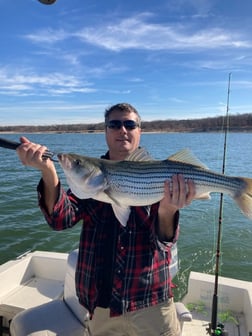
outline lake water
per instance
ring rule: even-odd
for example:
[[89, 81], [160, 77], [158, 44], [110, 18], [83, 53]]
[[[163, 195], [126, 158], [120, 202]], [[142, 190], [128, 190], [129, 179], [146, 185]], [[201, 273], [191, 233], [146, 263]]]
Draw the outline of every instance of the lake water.
[[[36, 186], [40, 177], [39, 172], [24, 166], [20, 163], [14, 151], [0, 148], [0, 264], [21, 254], [28, 250], [48, 250], [66, 252], [78, 247], [78, 243], [81, 225], [76, 225], [73, 229], [61, 232], [54, 232], [47, 225], [37, 205], [37, 199]], [[178, 287], [175, 294], [179, 298], [185, 294], [188, 276], [191, 270], [214, 274], [215, 266], [215, 254], [218, 225], [219, 203], [219, 194], [212, 195], [212, 200], [202, 201], [195, 201], [188, 208], [181, 210], [181, 230], [178, 244], [180, 264], [180, 270], [176, 280]], [[251, 246], [252, 234], [252, 221], [243, 216], [240, 211], [231, 199], [225, 196], [222, 232], [220, 275], [252, 281], [252, 250]], [[194, 133], [164, 133], [143, 134], [141, 145], [147, 148], [155, 159], [163, 159], [183, 148], [190, 148], [198, 158], [211, 169], [220, 172], [222, 168], [223, 142], [224, 136], [220, 134]], [[98, 157], [106, 151], [106, 146], [103, 134], [32, 134], [27, 135], [32, 141], [44, 144], [54, 152], [73, 152], [84, 155]], [[230, 133], [228, 137], [226, 169], [226, 174], [231, 175], [252, 177], [252, 134], [240, 133]], [[19, 134], [7, 134], [1, 136], [18, 142]], [[63, 174], [58, 164], [58, 171], [63, 183], [67, 187]]]

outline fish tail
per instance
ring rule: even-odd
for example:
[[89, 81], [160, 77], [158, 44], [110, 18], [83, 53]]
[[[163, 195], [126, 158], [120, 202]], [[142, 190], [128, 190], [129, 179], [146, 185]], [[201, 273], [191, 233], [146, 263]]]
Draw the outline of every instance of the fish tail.
[[251, 178], [247, 178], [241, 177], [240, 179], [244, 182], [242, 183], [246, 186], [243, 189], [241, 194], [239, 195], [234, 196], [234, 199], [241, 210], [248, 218], [252, 219], [252, 180]]

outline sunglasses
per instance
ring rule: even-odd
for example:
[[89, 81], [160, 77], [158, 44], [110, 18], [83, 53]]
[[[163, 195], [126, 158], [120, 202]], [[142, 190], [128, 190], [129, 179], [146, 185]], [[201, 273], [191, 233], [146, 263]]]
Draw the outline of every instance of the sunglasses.
[[123, 126], [128, 130], [132, 130], [135, 129], [140, 126], [136, 121], [132, 120], [126, 120], [122, 121], [118, 120], [111, 120], [106, 123], [106, 126], [111, 129], [118, 130]]

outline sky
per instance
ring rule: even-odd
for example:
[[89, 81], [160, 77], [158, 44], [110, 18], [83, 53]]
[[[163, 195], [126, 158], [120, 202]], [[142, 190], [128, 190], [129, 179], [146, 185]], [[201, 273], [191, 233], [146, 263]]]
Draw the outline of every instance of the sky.
[[53, 5], [45, 5], [36, 0], [0, 0], [0, 126], [92, 123], [101, 122], [106, 108], [120, 102], [127, 102], [135, 106], [144, 120], [189, 119], [220, 116], [226, 113], [227, 106], [228, 78], [231, 73], [229, 104], [229, 114], [252, 113], [252, 0], [78, 0], [57, 0]]

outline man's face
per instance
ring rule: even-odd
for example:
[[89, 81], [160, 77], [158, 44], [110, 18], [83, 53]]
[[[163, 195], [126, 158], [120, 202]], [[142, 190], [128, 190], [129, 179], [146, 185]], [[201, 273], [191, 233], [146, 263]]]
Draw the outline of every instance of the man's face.
[[[139, 126], [137, 126], [139, 123], [137, 116], [134, 112], [129, 112], [115, 111], [110, 114], [108, 125], [110, 121], [112, 128], [106, 126], [106, 139], [108, 147], [109, 147], [110, 159], [115, 160], [122, 160], [124, 159], [139, 146], [140, 140], [141, 130]], [[125, 123], [120, 125], [120, 122], [130, 121], [129, 120], [134, 122]]]

